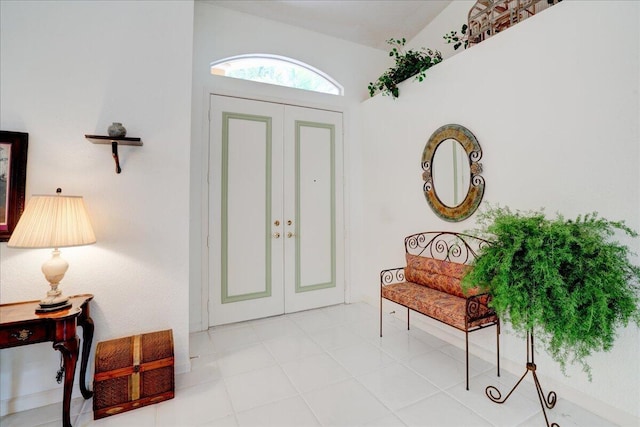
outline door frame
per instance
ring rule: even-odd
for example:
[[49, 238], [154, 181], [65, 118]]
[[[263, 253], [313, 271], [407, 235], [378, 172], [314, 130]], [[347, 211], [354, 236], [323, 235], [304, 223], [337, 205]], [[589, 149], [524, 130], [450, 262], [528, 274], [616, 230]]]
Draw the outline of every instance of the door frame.
[[[210, 95], [218, 95], [256, 101], [260, 101], [335, 112], [341, 113], [343, 118], [342, 169], [343, 200], [342, 207], [343, 221], [342, 240], [344, 259], [343, 275], [344, 285], [344, 303], [351, 303], [350, 262], [351, 255], [349, 238], [350, 220], [348, 181], [345, 171], [349, 160], [346, 148], [349, 133], [348, 129], [349, 115], [346, 107], [290, 98], [284, 98], [256, 93], [250, 93], [242, 91], [226, 90], [219, 87], [205, 87], [202, 92], [201, 106], [202, 110], [201, 135], [201, 158], [200, 191], [201, 202], [200, 219], [201, 240], [200, 263], [200, 308], [201, 312], [200, 321], [200, 331], [208, 330], [210, 321], [209, 304], [210, 293], [209, 288], [209, 250], [210, 244], [209, 231], [209, 204], [210, 136]], [[312, 97], [318, 95], [310, 92], [307, 96]], [[319, 95], [323, 97], [334, 95]]]

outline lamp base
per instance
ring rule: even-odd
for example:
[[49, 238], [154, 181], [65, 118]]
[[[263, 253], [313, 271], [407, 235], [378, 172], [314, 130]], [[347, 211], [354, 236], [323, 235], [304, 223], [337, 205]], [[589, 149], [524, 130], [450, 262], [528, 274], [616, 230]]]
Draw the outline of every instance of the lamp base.
[[59, 298], [46, 300], [42, 300], [39, 307], [34, 311], [39, 314], [42, 313], [48, 313], [62, 310], [70, 308], [72, 304], [67, 297], [63, 297]]
[[60, 251], [56, 247], [52, 252], [52, 257], [42, 265], [42, 270], [51, 288], [47, 293], [46, 297], [40, 301], [40, 307], [36, 309], [36, 313], [48, 313], [62, 310], [72, 307], [68, 297], [62, 295], [61, 291], [58, 287], [68, 268], [68, 263], [60, 257]]

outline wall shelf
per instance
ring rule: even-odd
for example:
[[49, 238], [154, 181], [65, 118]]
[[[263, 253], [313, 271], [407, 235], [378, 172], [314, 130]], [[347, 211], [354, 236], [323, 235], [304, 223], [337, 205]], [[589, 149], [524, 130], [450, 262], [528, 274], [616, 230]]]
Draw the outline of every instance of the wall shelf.
[[85, 134], [85, 138], [91, 142], [95, 144], [111, 144], [112, 148], [112, 157], [114, 158], [116, 169], [116, 173], [120, 174], [122, 170], [119, 163], [118, 146], [119, 145], [138, 146], [142, 146], [143, 144], [140, 138], [124, 137], [113, 137], [101, 135], [89, 135]]
[[120, 145], [139, 146], [143, 145], [141, 138], [121, 137], [114, 137], [99, 135], [85, 135], [86, 139], [95, 144], [111, 144], [112, 141], [116, 141]]

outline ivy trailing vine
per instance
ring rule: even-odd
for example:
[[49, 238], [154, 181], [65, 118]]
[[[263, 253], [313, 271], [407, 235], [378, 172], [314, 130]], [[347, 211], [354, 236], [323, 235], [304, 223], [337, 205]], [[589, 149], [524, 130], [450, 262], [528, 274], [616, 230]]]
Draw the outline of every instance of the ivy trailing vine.
[[468, 26], [467, 24], [463, 24], [460, 31], [460, 35], [456, 30], [453, 30], [443, 36], [443, 37], [447, 44], [454, 43], [454, 50], [456, 50], [462, 46], [466, 50], [468, 46], [468, 36], [467, 32]]
[[399, 95], [399, 90], [397, 85], [403, 81], [413, 76], [419, 81], [423, 81], [426, 75], [426, 70], [442, 61], [442, 56], [440, 52], [424, 48], [417, 50], [410, 49], [405, 51], [403, 48], [406, 42], [406, 38], [398, 39], [393, 39], [386, 40], [392, 47], [388, 55], [394, 58], [395, 62], [395, 66], [386, 71], [374, 82], [370, 82], [368, 86], [369, 93], [372, 98], [378, 91], [385, 95], [389, 95], [396, 99]]
[[593, 213], [568, 220], [559, 215], [553, 219], [547, 219], [542, 211], [513, 212], [507, 208], [493, 207], [479, 214], [480, 229], [475, 233], [493, 242], [476, 259], [473, 267], [463, 279], [463, 286], [469, 288], [478, 285], [493, 296], [491, 304], [502, 319], [510, 322], [516, 332], [523, 334], [531, 330], [566, 375], [566, 364], [575, 363], [581, 365], [591, 381], [591, 372], [586, 358], [594, 352], [611, 350], [615, 339], [617, 327], [633, 322], [640, 326], [640, 268], [630, 263], [629, 258], [632, 254], [628, 248], [612, 238], [616, 234], [637, 237], [637, 233], [626, 226], [623, 221], [608, 221]]

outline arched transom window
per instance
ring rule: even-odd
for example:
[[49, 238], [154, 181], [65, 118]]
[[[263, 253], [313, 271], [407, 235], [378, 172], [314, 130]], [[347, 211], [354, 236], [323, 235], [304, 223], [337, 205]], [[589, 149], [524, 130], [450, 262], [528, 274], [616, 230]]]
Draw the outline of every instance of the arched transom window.
[[251, 54], [231, 57], [212, 62], [210, 68], [212, 74], [283, 86], [336, 95], [343, 95], [343, 88], [340, 84], [325, 73], [303, 62], [282, 56], [265, 54]]

